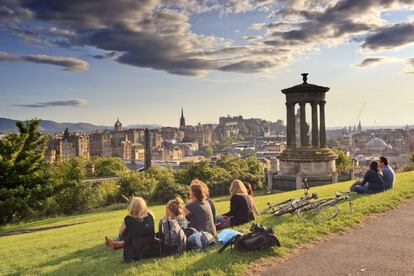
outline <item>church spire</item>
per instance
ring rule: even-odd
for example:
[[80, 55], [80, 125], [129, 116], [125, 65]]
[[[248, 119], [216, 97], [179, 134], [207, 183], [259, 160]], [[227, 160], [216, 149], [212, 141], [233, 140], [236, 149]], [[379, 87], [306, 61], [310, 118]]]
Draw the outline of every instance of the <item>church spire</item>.
[[181, 128], [185, 127], [185, 120], [183, 110], [183, 106], [181, 109], [180, 127]]

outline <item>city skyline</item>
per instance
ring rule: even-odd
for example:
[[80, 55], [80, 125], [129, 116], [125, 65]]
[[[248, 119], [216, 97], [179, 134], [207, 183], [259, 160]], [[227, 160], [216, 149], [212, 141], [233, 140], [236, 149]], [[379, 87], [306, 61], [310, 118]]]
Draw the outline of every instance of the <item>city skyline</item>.
[[[414, 96], [410, 90], [414, 83], [413, 49], [414, 35], [414, 1], [225, 1], [145, 1], [101, 2], [75, 1], [53, 5], [46, 1], [5, 1], [0, 4], [0, 117], [22, 120], [36, 117], [59, 122], [85, 122], [101, 125], [111, 125], [118, 116], [124, 124], [158, 124], [168, 126], [178, 126], [181, 105], [188, 124], [217, 123], [218, 116], [241, 115], [246, 118], [261, 118], [271, 121], [286, 120], [284, 97], [280, 90], [301, 83], [300, 73], [309, 72], [309, 83], [331, 87], [327, 97], [327, 127], [352, 126], [361, 120], [364, 126], [414, 124], [414, 118], [411, 111], [414, 102]], [[105, 13], [105, 9], [111, 10], [111, 14]]]

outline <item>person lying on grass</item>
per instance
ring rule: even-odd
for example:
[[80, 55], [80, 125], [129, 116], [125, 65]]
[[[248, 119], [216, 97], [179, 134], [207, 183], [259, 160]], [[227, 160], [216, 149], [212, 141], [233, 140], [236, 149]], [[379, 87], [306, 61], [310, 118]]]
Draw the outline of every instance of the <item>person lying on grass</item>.
[[362, 194], [371, 194], [375, 193], [382, 192], [385, 190], [384, 184], [383, 177], [379, 168], [379, 163], [376, 161], [372, 161], [370, 164], [370, 168], [366, 173], [363, 180], [362, 181], [358, 181], [351, 186], [350, 189], [351, 191], [356, 192]]
[[229, 191], [231, 196], [230, 201], [230, 211], [222, 215], [222, 221], [217, 224], [217, 229], [222, 229], [226, 228], [230, 226], [235, 226], [243, 224], [251, 221], [255, 219], [253, 212], [251, 208], [251, 199], [243, 182], [239, 180], [234, 180], [231, 184]]
[[200, 184], [201, 180], [196, 179], [191, 182], [189, 193], [190, 198], [190, 202], [185, 206], [184, 211], [185, 216], [189, 222], [189, 227], [196, 229], [196, 231], [204, 231], [216, 236], [216, 228], [214, 223], [214, 219], [211, 206], [209, 202], [207, 201], [208, 197], [208, 191], [206, 188], [207, 184]]

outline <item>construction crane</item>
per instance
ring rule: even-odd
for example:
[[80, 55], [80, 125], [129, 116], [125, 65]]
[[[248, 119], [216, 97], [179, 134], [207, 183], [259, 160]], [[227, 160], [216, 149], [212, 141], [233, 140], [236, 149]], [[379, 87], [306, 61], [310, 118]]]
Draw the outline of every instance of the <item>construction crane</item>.
[[354, 126], [357, 125], [359, 120], [364, 108], [365, 108], [367, 102], [365, 101], [360, 109], [355, 121]]

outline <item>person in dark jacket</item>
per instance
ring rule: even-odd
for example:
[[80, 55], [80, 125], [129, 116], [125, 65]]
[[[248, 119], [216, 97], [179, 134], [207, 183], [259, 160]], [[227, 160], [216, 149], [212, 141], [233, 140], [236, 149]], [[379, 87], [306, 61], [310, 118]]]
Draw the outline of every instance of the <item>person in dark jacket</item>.
[[160, 246], [159, 242], [155, 237], [154, 217], [147, 207], [145, 200], [140, 197], [133, 197], [128, 208], [129, 214], [124, 219], [119, 231], [119, 237], [122, 239], [118, 241], [114, 241], [105, 236], [105, 238], [107, 247], [112, 250], [124, 248], [124, 261], [127, 262], [144, 258], [155, 257], [160, 255]]
[[380, 169], [379, 168], [379, 163], [376, 161], [372, 161], [370, 164], [370, 168], [366, 173], [363, 180], [360, 182], [358, 182], [351, 186], [350, 189], [352, 191], [363, 194], [371, 194], [381, 192], [385, 190], [383, 181]]
[[251, 221], [255, 219], [253, 212], [251, 208], [251, 200], [246, 188], [242, 181], [238, 180], [234, 180], [231, 184], [229, 191], [231, 195], [230, 202], [230, 211], [224, 214], [223, 213], [223, 217], [230, 217], [230, 226], [235, 226], [243, 224]]

